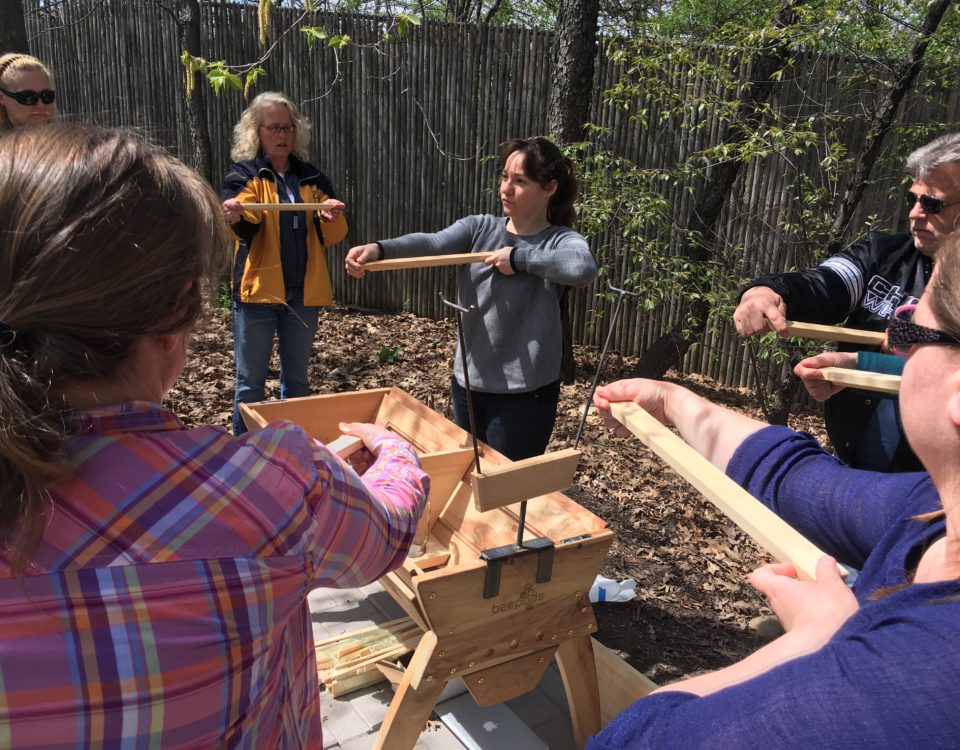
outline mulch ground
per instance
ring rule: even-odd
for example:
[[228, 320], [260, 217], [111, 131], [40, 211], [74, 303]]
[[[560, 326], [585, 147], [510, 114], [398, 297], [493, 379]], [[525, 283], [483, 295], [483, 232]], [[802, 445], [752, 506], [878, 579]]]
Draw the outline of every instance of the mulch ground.
[[[615, 437], [590, 416], [579, 445], [583, 453], [575, 483], [566, 494], [605, 520], [617, 536], [601, 572], [611, 578], [636, 580], [638, 596], [634, 602], [597, 604], [594, 608], [599, 627], [597, 637], [658, 684], [727, 665], [759, 647], [764, 641], [747, 626], [752, 617], [769, 613], [761, 596], [744, 581], [745, 575], [769, 559], [727, 519], [635, 439]], [[384, 314], [333, 307], [322, 311], [311, 366], [311, 383], [316, 393], [332, 393], [396, 385], [449, 418], [448, 388], [455, 343], [455, 325], [448, 321], [433, 321], [406, 314]], [[184, 374], [166, 401], [189, 425], [212, 423], [229, 427], [233, 393], [233, 365], [229, 313], [219, 309], [198, 328]], [[551, 450], [572, 446], [599, 356], [596, 348], [576, 347], [578, 378], [572, 385], [563, 385]], [[713, 400], [755, 416], [759, 414], [748, 391], [724, 387], [700, 376], [680, 376], [669, 376]], [[601, 383], [628, 376], [636, 361], [614, 353], [608, 356]], [[822, 435], [822, 418], [811, 411], [794, 415], [790, 426]], [[279, 398], [275, 365], [266, 398]]]

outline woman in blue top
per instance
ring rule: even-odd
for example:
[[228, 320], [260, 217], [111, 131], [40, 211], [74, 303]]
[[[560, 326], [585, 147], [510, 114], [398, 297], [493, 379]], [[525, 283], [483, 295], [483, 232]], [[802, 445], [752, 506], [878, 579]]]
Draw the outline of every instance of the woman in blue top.
[[[526, 140], [515, 139], [502, 144], [500, 158], [503, 171], [499, 192], [504, 216], [471, 215], [434, 234], [416, 233], [351, 248], [346, 255], [346, 271], [357, 279], [365, 275], [364, 263], [382, 258], [494, 251], [484, 262], [460, 266], [458, 280], [459, 304], [476, 309], [463, 317], [467, 370], [478, 438], [514, 461], [544, 453], [554, 426], [560, 388], [561, 332], [560, 308], [566, 288], [584, 286], [594, 279], [598, 270], [585, 239], [572, 229], [575, 218], [573, 205], [579, 190], [574, 164], [546, 137]], [[469, 428], [462, 357], [458, 346], [451, 385], [454, 420], [465, 429]]]
[[[960, 243], [955, 238], [945, 245], [932, 279], [916, 309], [900, 310], [891, 321], [887, 336], [894, 351], [907, 356], [899, 395], [905, 432], [928, 473], [883, 474], [850, 469], [822, 450], [811, 436], [764, 423], [713, 404], [676, 385], [642, 380], [623, 381], [598, 389], [594, 402], [608, 420], [610, 401], [635, 401], [678, 432], [693, 446], [831, 556], [820, 559], [816, 582], [800, 582], [790, 564], [767, 565], [750, 575], [750, 582], [766, 595], [785, 628], [785, 634], [735, 665], [663, 687], [626, 709], [588, 743], [590, 748], [716, 748], [749, 747], [804, 748], [956, 748], [960, 739], [960, 714], [956, 706], [956, 678], [960, 671]], [[833, 559], [861, 570], [851, 590], [840, 579]]]

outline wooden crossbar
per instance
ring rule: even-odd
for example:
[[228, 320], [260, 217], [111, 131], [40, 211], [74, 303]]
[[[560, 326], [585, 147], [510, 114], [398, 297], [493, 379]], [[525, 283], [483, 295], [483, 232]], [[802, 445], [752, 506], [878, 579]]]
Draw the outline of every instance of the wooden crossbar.
[[363, 447], [363, 442], [359, 437], [348, 435], [342, 435], [327, 445], [327, 448], [342, 459], [346, 459], [351, 454]]
[[281, 212], [298, 211], [318, 211], [329, 210], [338, 206], [336, 204], [321, 202], [319, 203], [240, 203], [242, 209], [246, 211], [277, 211]]
[[819, 369], [825, 380], [845, 386], [886, 393], [899, 394], [901, 377], [896, 375], [849, 369], [837, 367], [827, 367]]
[[364, 271], [381, 271], [411, 269], [459, 265], [482, 262], [492, 255], [492, 251], [486, 252], [434, 255], [403, 258], [393, 258], [384, 260], [367, 262], [363, 266]]
[[885, 337], [884, 332], [871, 331], [834, 326], [792, 321], [787, 321], [787, 336], [792, 336], [819, 340], [844, 342], [872, 346], [880, 346]]
[[620, 402], [611, 404], [611, 414], [732, 520], [738, 526], [778, 560], [792, 563], [802, 579], [815, 580], [816, 565], [823, 552], [733, 481], [679, 437], [635, 403]]

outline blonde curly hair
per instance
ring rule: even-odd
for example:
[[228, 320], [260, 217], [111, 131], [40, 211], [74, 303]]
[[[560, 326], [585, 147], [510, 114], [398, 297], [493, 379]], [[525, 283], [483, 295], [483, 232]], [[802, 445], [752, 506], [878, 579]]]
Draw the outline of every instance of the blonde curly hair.
[[281, 105], [287, 108], [296, 131], [292, 152], [301, 159], [307, 159], [311, 128], [311, 124], [299, 111], [295, 104], [284, 94], [272, 91], [262, 93], [256, 96], [244, 112], [234, 128], [231, 149], [231, 158], [236, 162], [253, 159], [261, 149], [258, 129], [262, 122], [263, 110], [272, 105]]
[[[23, 73], [32, 72], [40, 72], [46, 75], [50, 83], [50, 87], [53, 88], [53, 78], [49, 69], [38, 59], [28, 54], [20, 53], [8, 53], [0, 56], [0, 88], [8, 89], [11, 87], [13, 78]], [[0, 131], [7, 126], [8, 116], [5, 108], [0, 104]]]

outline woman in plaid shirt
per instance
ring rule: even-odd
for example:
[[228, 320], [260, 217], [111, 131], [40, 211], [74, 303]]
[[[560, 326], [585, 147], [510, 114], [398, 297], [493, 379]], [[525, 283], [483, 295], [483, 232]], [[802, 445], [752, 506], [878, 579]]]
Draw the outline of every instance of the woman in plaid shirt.
[[426, 496], [427, 480], [410, 445], [374, 425], [349, 425], [369, 449], [371, 463], [361, 477], [291, 423], [278, 423], [238, 438], [215, 426], [188, 429], [160, 403], [183, 369], [191, 329], [225, 261], [227, 244], [220, 202], [198, 175], [171, 157], [122, 131], [53, 125], [13, 132], [0, 142], [0, 563], [0, 746], [23, 748], [318, 748], [322, 746], [317, 679], [306, 594], [315, 586], [352, 587], [374, 580], [403, 560]]

